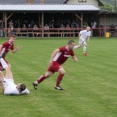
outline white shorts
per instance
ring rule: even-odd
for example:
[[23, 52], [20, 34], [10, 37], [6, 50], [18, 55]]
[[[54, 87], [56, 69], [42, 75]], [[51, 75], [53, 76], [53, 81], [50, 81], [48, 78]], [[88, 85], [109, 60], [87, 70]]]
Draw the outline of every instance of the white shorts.
[[14, 80], [13, 79], [9, 79], [3, 78], [3, 82], [5, 89], [10, 83], [14, 83]]
[[79, 42], [80, 45], [83, 45], [87, 43], [85, 41], [80, 39]]

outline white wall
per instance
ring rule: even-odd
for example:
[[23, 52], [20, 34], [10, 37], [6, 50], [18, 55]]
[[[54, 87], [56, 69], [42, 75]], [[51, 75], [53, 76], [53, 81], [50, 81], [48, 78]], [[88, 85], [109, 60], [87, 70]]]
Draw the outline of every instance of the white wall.
[[87, 2], [78, 2], [78, 0], [68, 0], [67, 4], [92, 4], [97, 7], [99, 8], [98, 3], [98, 1], [96, 0], [87, 0]]

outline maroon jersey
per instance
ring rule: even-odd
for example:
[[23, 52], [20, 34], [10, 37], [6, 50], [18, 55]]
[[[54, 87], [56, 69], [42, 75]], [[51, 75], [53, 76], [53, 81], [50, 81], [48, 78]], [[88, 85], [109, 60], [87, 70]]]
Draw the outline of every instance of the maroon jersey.
[[1, 45], [3, 46], [1, 50], [1, 54], [4, 53], [8, 53], [10, 49], [11, 50], [14, 50], [14, 44], [9, 42], [9, 41], [6, 42]]
[[60, 52], [56, 54], [54, 58], [53, 57], [53, 61], [58, 62], [56, 63], [63, 64], [70, 56], [74, 56], [75, 55], [73, 51], [74, 50], [70, 50], [69, 51], [68, 46], [64, 46], [59, 48]]

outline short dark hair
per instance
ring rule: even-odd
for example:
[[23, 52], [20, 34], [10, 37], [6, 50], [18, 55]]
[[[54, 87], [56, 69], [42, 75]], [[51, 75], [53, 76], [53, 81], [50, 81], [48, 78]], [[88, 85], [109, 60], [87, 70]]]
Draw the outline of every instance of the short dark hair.
[[69, 40], [68, 43], [68, 45], [76, 42], [73, 40]]
[[21, 92], [26, 89], [26, 86], [24, 84], [20, 84], [20, 88]]
[[17, 37], [13, 34], [12, 33], [9, 37], [10, 38], [12, 37], [15, 38]]

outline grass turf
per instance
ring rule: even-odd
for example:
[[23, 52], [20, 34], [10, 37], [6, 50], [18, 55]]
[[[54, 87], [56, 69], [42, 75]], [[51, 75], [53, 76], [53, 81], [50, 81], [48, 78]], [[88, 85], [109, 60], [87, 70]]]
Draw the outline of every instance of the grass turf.
[[[52, 51], [57, 48], [61, 46], [66, 45], [69, 39], [65, 38], [45, 39], [41, 40], [33, 38], [25, 38], [27, 39], [21, 38], [23, 39], [16, 39], [15, 46], [21, 45], [22, 49], [18, 52], [13, 55], [10, 51], [6, 58], [12, 66], [12, 70], [14, 77], [16, 83], [22, 82], [26, 84], [31, 93], [29, 95], [17, 96], [4, 96], [0, 90], [0, 116], [3, 117], [117, 117], [117, 58], [117, 54], [116, 50], [117, 44], [117, 39], [112, 38], [108, 39], [103, 38], [101, 39], [96, 38], [92, 38], [88, 44], [87, 52], [88, 56], [82, 56], [82, 48], [75, 50], [76, 55], [80, 61], [75, 64], [71, 58], [62, 66], [66, 69], [66, 74], [63, 79], [61, 86], [66, 90], [62, 91], [58, 91], [54, 89], [54, 84], [55, 84], [58, 73], [56, 73], [48, 79], [43, 82], [38, 86], [38, 90], [35, 91], [32, 86], [32, 82], [36, 80], [39, 76], [45, 72], [48, 66], [47, 65], [49, 59]], [[6, 41], [6, 39], [0, 39], [0, 43]], [[75, 37], [74, 39], [77, 44], [77, 40]]]

